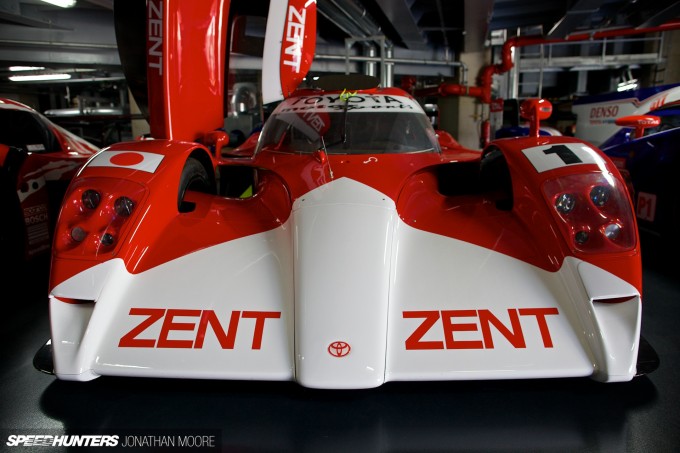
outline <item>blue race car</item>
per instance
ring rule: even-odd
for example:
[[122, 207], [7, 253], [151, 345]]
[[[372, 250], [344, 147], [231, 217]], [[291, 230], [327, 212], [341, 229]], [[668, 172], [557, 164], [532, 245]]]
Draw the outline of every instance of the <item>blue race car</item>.
[[609, 156], [623, 173], [628, 175], [633, 188], [631, 195], [635, 203], [638, 222], [640, 230], [646, 231], [658, 236], [676, 247], [680, 245], [679, 241], [674, 233], [680, 225], [679, 186], [674, 179], [680, 169], [680, 160], [678, 156], [678, 145], [680, 141], [680, 101], [675, 101], [651, 111], [646, 115], [631, 116], [618, 119], [617, 124], [624, 127], [602, 144], [600, 148]]

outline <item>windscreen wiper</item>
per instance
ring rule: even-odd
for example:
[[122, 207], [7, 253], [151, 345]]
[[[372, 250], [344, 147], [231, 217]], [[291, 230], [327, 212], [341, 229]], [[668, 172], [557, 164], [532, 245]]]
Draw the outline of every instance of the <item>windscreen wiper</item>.
[[[356, 95], [357, 91], [352, 93], [344, 89], [340, 96], [340, 100], [344, 101], [342, 108], [342, 120], [340, 132], [340, 140], [329, 145], [326, 145], [330, 148], [342, 143], [344, 146], [347, 142], [347, 122], [348, 102], [350, 97]], [[324, 148], [326, 151], [326, 146], [324, 143]]]

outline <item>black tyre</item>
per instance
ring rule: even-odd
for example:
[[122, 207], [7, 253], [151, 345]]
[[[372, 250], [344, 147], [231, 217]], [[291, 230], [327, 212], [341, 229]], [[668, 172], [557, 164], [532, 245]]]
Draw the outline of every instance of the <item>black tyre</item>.
[[487, 192], [492, 199], [495, 200], [496, 207], [501, 210], [511, 210], [513, 205], [512, 181], [510, 172], [505, 157], [499, 148], [491, 148], [486, 151], [482, 157], [480, 165], [480, 182], [483, 191]]
[[214, 189], [215, 185], [211, 179], [206, 168], [197, 158], [189, 157], [186, 162], [181, 175], [178, 194], [178, 210], [181, 212], [189, 212], [193, 210], [193, 205], [184, 200], [187, 189], [188, 190], [196, 191], [206, 193], [214, 193]]

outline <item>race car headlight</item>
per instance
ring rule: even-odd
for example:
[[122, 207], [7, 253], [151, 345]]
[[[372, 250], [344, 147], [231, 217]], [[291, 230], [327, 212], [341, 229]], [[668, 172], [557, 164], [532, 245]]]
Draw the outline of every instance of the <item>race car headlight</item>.
[[114, 205], [114, 209], [116, 213], [120, 216], [124, 216], [125, 217], [129, 216], [132, 212], [134, 206], [134, 202], [129, 198], [124, 196], [116, 199]]
[[142, 185], [131, 181], [102, 178], [76, 180], [64, 200], [55, 235], [55, 249], [57, 253], [67, 253], [94, 257], [103, 253], [113, 253], [121, 241], [137, 206], [146, 195], [146, 188]]
[[624, 185], [611, 175], [601, 173], [573, 174], [546, 181], [543, 187], [544, 198], [553, 207], [552, 211], [563, 235], [572, 249], [579, 252], [601, 253], [608, 252], [617, 252], [631, 250], [636, 244], [636, 226], [634, 217]]
[[570, 212], [573, 208], [575, 204], [575, 198], [572, 194], [564, 193], [557, 197], [555, 204], [556, 209], [560, 212], [564, 214]]
[[88, 234], [81, 227], [77, 226], [71, 230], [71, 237], [74, 241], [78, 242], [82, 242]]
[[102, 245], [107, 246], [112, 246], [115, 240], [113, 235], [109, 233], [106, 233], [102, 235], [101, 240]]
[[100, 193], [93, 189], [89, 189], [84, 191], [81, 197], [81, 200], [84, 206], [88, 209], [96, 209], [100, 202], [101, 201], [101, 197]]
[[603, 230], [603, 234], [609, 239], [612, 240], [616, 240], [616, 239], [621, 232], [621, 226], [617, 223], [613, 223], [606, 225]]
[[597, 185], [592, 188], [590, 192], [590, 198], [594, 205], [598, 207], [603, 207], [607, 202], [609, 198], [610, 194], [610, 190], [608, 186]]
[[588, 240], [590, 236], [588, 231], [584, 229], [581, 229], [574, 234], [574, 239], [577, 244], [581, 245], [585, 244]]

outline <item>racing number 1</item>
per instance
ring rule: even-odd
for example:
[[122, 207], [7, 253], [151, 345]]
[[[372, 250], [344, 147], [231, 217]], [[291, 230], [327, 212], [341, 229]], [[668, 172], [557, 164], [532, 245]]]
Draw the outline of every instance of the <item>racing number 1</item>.
[[566, 165], [576, 164], [584, 162], [571, 150], [567, 147], [563, 145], [555, 145], [543, 151], [546, 156], [553, 154], [557, 155], [564, 163]]

